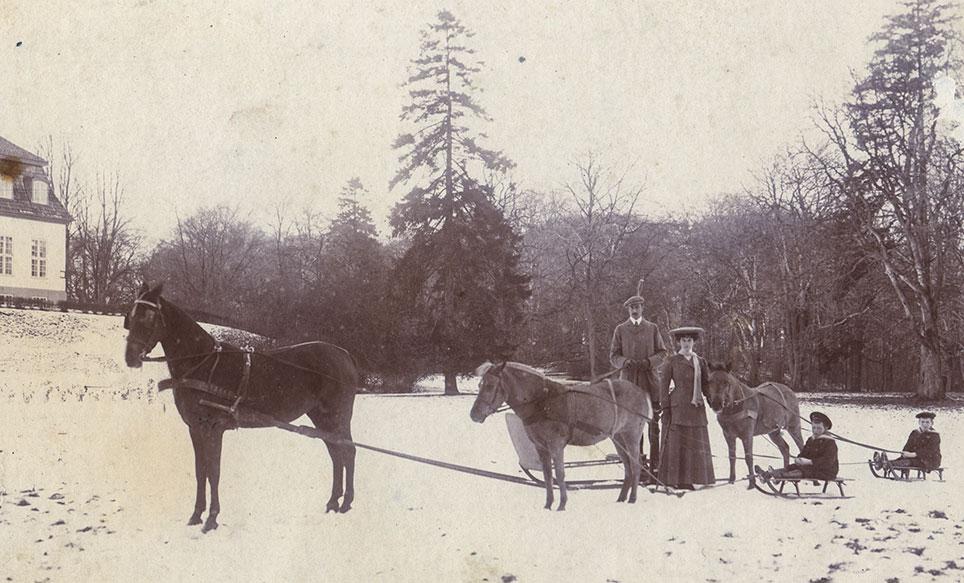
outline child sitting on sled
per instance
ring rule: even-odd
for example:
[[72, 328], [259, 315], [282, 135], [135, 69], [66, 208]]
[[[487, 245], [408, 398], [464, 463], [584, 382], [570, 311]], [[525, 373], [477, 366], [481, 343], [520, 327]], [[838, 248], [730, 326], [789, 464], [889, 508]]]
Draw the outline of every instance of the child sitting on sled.
[[933, 430], [933, 424], [936, 413], [924, 411], [917, 414], [919, 428], [911, 432], [902, 450], [899, 459], [889, 460], [884, 452], [875, 452], [873, 460], [875, 465], [878, 469], [916, 468], [930, 471], [939, 468], [941, 463], [940, 440], [940, 434]]
[[820, 412], [812, 412], [810, 416], [813, 435], [808, 439], [800, 453], [791, 464], [782, 469], [775, 470], [771, 467], [766, 471], [761, 470], [759, 466], [755, 466], [754, 471], [766, 480], [776, 478], [828, 480], [836, 479], [839, 469], [837, 443], [827, 432], [832, 427], [832, 423], [828, 416]]

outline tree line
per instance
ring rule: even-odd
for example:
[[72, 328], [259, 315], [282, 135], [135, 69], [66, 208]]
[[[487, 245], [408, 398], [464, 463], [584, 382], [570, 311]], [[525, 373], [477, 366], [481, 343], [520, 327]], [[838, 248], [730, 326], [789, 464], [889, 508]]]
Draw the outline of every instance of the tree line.
[[[447, 392], [457, 392], [457, 379], [486, 359], [510, 358], [588, 378], [609, 370], [608, 351], [612, 328], [626, 317], [621, 301], [639, 290], [646, 299], [646, 314], [664, 330], [683, 324], [703, 325], [708, 335], [699, 350], [712, 359], [732, 361], [747, 382], [784, 381], [798, 390], [905, 391], [933, 400], [962, 387], [963, 248], [964, 186], [956, 121], [948, 113], [956, 102], [952, 79], [959, 71], [956, 9], [932, 0], [909, 0], [869, 41], [876, 50], [845, 103], [814, 105], [817, 140], [787, 144], [742, 192], [723, 193], [700, 213], [659, 219], [646, 214], [646, 191], [618, 152], [585, 152], [554, 192], [532, 192], [513, 180], [513, 161], [489, 145], [481, 127], [492, 120], [481, 105], [476, 76], [483, 66], [471, 45], [472, 31], [445, 10], [426, 29], [404, 85], [410, 100], [399, 116], [408, 129], [391, 145], [398, 155], [398, 170], [387, 191], [373, 192], [357, 178], [350, 179], [337, 194], [338, 210], [334, 218], [279, 203], [257, 224], [232, 206], [208, 207], [182, 218], [157, 246], [148, 250], [123, 214], [123, 186], [115, 176], [100, 176], [89, 191], [76, 184], [76, 155], [66, 146], [45, 145], [56, 193], [72, 213], [67, 286], [72, 300], [120, 304], [130, 301], [139, 279], [163, 280], [173, 301], [285, 343], [318, 338], [344, 346], [356, 356], [373, 390], [409, 390], [422, 375], [443, 373]], [[402, 195], [390, 216], [391, 233], [378, 233], [366, 201], [392, 193]]]

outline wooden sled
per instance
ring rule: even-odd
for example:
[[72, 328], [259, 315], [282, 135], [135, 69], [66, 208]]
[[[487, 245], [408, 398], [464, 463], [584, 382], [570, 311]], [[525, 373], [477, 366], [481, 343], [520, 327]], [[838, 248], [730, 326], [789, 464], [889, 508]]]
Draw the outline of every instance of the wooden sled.
[[[927, 479], [927, 475], [932, 472], [936, 472], [938, 476], [937, 481], [944, 482], [943, 473], [946, 468], [942, 467], [931, 470], [925, 470], [924, 468], [908, 467], [880, 467], [875, 464], [873, 460], [868, 460], [868, 464], [871, 472], [877, 478], [899, 481], [922, 481]], [[911, 472], [916, 472], [916, 477], [911, 476]]]
[[[545, 478], [543, 473], [542, 464], [535, 446], [529, 438], [521, 418], [509, 411], [505, 416], [507, 428], [512, 443], [517, 455], [520, 468], [527, 477], [537, 484], [545, 486]], [[622, 483], [622, 462], [616, 454], [609, 454], [603, 459], [581, 461], [565, 462], [563, 467], [567, 470], [572, 469], [582, 469], [600, 466], [615, 465], [620, 465], [619, 478], [578, 479], [574, 480], [567, 477], [566, 482], [568, 489], [609, 489], [620, 488]]]
[[[844, 494], [844, 485], [853, 480], [844, 478], [826, 479], [802, 478], [766, 478], [758, 473], [754, 484], [755, 488], [761, 492], [768, 495], [786, 498], [799, 498], [848, 499], [853, 497]], [[810, 483], [817, 487], [823, 487], [819, 492], [800, 490], [801, 483], [805, 484]], [[830, 484], [836, 484], [839, 494], [827, 490]], [[786, 489], [787, 483], [793, 486], [793, 493]], [[761, 482], [766, 486], [761, 486]]]

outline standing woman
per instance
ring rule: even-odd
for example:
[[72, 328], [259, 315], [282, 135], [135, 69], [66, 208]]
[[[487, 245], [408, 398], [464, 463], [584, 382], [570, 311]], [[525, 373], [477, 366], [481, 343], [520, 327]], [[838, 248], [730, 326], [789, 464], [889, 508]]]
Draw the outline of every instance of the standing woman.
[[[708, 385], [708, 372], [706, 361], [698, 356], [693, 350], [695, 342], [702, 337], [704, 330], [698, 327], [681, 327], [669, 331], [679, 350], [666, 361], [661, 371], [660, 404], [664, 412], [664, 443], [660, 466], [659, 479], [668, 486], [684, 489], [694, 489], [694, 484], [713, 484], [715, 480], [707, 428], [706, 403], [705, 395]], [[670, 391], [671, 381], [675, 388]]]

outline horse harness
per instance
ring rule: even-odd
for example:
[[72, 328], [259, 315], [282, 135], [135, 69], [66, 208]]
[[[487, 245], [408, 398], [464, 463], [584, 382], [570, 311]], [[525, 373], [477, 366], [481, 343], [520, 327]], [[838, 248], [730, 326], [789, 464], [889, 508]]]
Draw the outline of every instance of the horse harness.
[[[781, 406], [788, 415], [792, 413], [787, 402], [786, 397], [783, 391], [779, 390], [775, 383], [768, 382], [757, 387], [744, 389], [743, 385], [738, 385], [740, 389], [742, 397], [726, 406], [723, 409], [718, 415], [721, 420], [729, 422], [735, 421], [747, 417], [754, 420], [758, 418], [759, 412], [757, 408], [742, 407], [731, 413], [727, 413], [727, 409], [731, 410], [736, 409], [738, 405], [754, 397], [762, 397], [770, 400]], [[782, 403], [763, 393], [761, 389], [767, 386], [773, 386], [781, 398]], [[783, 424], [776, 428], [782, 430], [786, 429], [786, 418]], [[749, 396], [745, 393], [749, 391]]]
[[[577, 429], [591, 435], [597, 435], [602, 433], [610, 437], [614, 436], [618, 421], [619, 404], [616, 399], [614, 387], [611, 379], [606, 379], [613, 408], [613, 420], [612, 425], [608, 432], [576, 418], [573, 412], [572, 396], [580, 394], [595, 398], [603, 398], [588, 390], [582, 390], [572, 387], [564, 387], [560, 390], [554, 391], [547, 378], [542, 376], [543, 386], [539, 396], [529, 402], [514, 404], [512, 408], [525, 425], [542, 420], [550, 420], [565, 423], [571, 433]], [[561, 397], [565, 397], [564, 411], [561, 416], [554, 413], [554, 402]], [[501, 374], [498, 381], [501, 383]]]
[[[219, 364], [223, 349], [220, 343], [216, 343], [213, 351], [207, 354], [203, 360], [189, 370], [181, 377], [161, 380], [158, 384], [158, 391], [177, 388], [186, 388], [209, 394], [214, 396], [233, 401], [230, 407], [205, 401], [204, 403], [226, 411], [231, 414], [237, 425], [238, 419], [238, 407], [247, 395], [249, 385], [251, 366], [251, 356], [254, 352], [253, 348], [245, 348], [241, 349], [243, 360], [241, 378], [235, 391], [231, 391], [212, 382], [213, 376]], [[208, 373], [207, 381], [187, 377], [209, 361], [213, 356], [214, 361]]]

